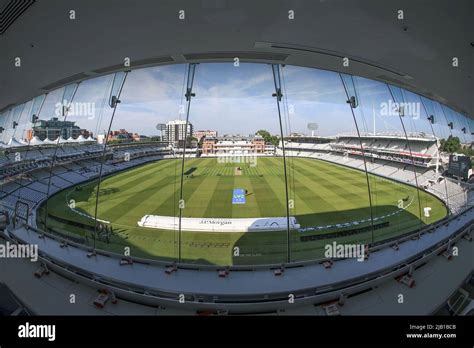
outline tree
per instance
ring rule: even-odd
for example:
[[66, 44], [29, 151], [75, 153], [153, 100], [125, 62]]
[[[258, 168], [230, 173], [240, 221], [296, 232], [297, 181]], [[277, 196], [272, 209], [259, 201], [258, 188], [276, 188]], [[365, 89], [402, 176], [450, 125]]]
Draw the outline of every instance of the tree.
[[266, 130], [262, 130], [264, 129], [257, 131], [256, 133], [257, 135], [261, 135], [264, 139], [265, 140], [271, 137], [271, 134]]
[[271, 144], [275, 146], [277, 146], [279, 142], [279, 138], [280, 137], [271, 135], [267, 130], [262, 130], [264, 129], [257, 131], [256, 134], [262, 136], [266, 144]]
[[189, 147], [193, 147], [191, 148], [197, 147], [198, 143], [198, 139], [196, 137], [188, 135], [187, 138], [186, 146]]
[[449, 153], [457, 153], [461, 152], [462, 148], [461, 145], [460, 140], [458, 137], [454, 137], [450, 135], [447, 139], [441, 139], [441, 148], [440, 146], [441, 151]]

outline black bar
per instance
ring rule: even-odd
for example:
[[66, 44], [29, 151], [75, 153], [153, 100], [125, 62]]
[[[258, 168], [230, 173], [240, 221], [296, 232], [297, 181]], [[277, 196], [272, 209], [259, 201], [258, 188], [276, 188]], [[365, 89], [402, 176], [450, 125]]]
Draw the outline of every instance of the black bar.
[[[17, 344], [25, 345], [72, 344], [129, 344], [133, 347], [146, 342], [159, 347], [164, 343], [212, 344], [234, 343], [247, 345], [248, 343], [259, 344], [279, 343], [291, 346], [302, 343], [307, 343], [314, 347], [324, 344], [408, 344], [432, 346], [438, 344], [447, 346], [464, 345], [472, 347], [472, 317], [463, 317], [435, 316], [431, 317], [409, 316], [351, 316], [347, 317], [309, 316], [225, 316], [203, 317], [194, 316], [124, 317], [82, 316], [84, 317], [0, 317], [0, 325], [1, 329], [0, 344], [2, 348]], [[20, 325], [55, 325], [55, 341], [48, 341], [48, 337], [36, 338], [19, 338]], [[437, 338], [425, 336], [430, 334], [453, 335], [456, 337], [445, 337]], [[407, 335], [420, 335], [423, 337], [411, 337]]]

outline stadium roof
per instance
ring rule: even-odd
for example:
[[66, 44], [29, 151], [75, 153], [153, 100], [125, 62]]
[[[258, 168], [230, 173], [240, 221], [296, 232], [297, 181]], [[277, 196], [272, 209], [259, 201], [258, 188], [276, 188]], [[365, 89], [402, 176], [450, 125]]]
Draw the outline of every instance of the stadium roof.
[[25, 144], [20, 142], [16, 139], [14, 137], [10, 139], [7, 145], [9, 147], [18, 147], [25, 146]]
[[42, 145], [43, 143], [44, 142], [40, 140], [37, 136], [32, 136], [34, 137], [30, 140], [29, 144], [32, 145]]
[[[132, 68], [152, 65], [219, 60], [232, 61], [237, 56], [243, 61], [273, 62], [341, 71], [391, 83], [440, 101], [469, 116], [474, 117], [472, 66], [474, 45], [472, 16], [474, 3], [468, 0], [451, 1], [447, 0], [417, 1], [403, 0], [389, 3], [377, 0], [329, 1], [297, 1], [289, 2], [269, 0], [258, 1], [248, 0], [237, 1], [215, 0], [192, 1], [184, 0], [142, 0], [138, 4], [132, 1], [117, 0], [112, 3], [100, 1], [36, 1], [12, 23], [0, 37], [0, 74], [1, 78], [0, 111], [66, 84], [123, 69], [124, 58], [129, 56]], [[351, 58], [349, 67], [343, 67], [341, 63], [343, 57]], [[185, 10], [185, 20], [178, 19], [178, 10]], [[458, 58], [459, 66], [455, 68], [451, 65], [453, 57]], [[15, 57], [21, 58], [21, 67], [14, 67]], [[295, 19], [289, 21], [287, 13], [294, 10]], [[404, 20], [397, 19], [399, 9], [403, 11]], [[75, 11], [75, 20], [69, 18], [71, 10]]]
[[[410, 135], [406, 136], [401, 134], [399, 135], [387, 135], [379, 134], [371, 135], [369, 134], [365, 135], [361, 134], [359, 138], [378, 139], [386, 139], [399, 140], [404, 142], [408, 139], [410, 141], [431, 142], [437, 141], [436, 140], [436, 138], [432, 137], [424, 136], [426, 137], [420, 136], [416, 136]], [[340, 138], [357, 138], [358, 140], [359, 136], [357, 135], [341, 135], [337, 137]]]

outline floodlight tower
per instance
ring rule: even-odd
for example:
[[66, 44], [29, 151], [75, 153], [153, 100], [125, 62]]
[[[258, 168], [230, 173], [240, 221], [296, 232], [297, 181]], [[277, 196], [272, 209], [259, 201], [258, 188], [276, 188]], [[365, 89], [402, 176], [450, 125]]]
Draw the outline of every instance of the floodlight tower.
[[164, 140], [164, 136], [166, 131], [166, 124], [162, 123], [160, 123], [156, 125], [156, 129], [159, 131], [160, 131], [161, 140], [163, 141]]
[[309, 131], [310, 129], [311, 131], [311, 136], [314, 137], [314, 133], [318, 128], [318, 124], [316, 123], [308, 123], [307, 127]]

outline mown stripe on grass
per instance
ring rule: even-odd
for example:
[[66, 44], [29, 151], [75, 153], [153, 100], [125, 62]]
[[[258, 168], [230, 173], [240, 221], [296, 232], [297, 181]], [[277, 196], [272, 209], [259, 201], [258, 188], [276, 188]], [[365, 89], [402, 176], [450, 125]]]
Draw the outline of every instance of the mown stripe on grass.
[[113, 197], [113, 199], [104, 199], [103, 202], [99, 202], [100, 215], [104, 217], [120, 215], [124, 208], [124, 207], [131, 208], [138, 208], [147, 202], [150, 196], [145, 193], [153, 194], [156, 193], [158, 194], [164, 189], [170, 186], [178, 186], [174, 185], [177, 179], [176, 177], [164, 176], [157, 181], [155, 176], [149, 177], [147, 175], [148, 179], [142, 180], [139, 185], [140, 189], [138, 192], [136, 189], [136, 184], [131, 186], [122, 194]]
[[[117, 188], [121, 191], [114, 197], [121, 197], [126, 199], [128, 194], [133, 194], [144, 191], [147, 187], [143, 185], [146, 182], [160, 178], [166, 177], [173, 176], [173, 172], [172, 169], [174, 168], [173, 163], [167, 163], [158, 168], [154, 167], [148, 170], [144, 171], [138, 171], [140, 175], [139, 176], [135, 175], [131, 176], [131, 177], [119, 180], [115, 180], [115, 176], [105, 179], [101, 184], [101, 190], [104, 190], [108, 188]], [[99, 201], [102, 196], [107, 197], [108, 196], [99, 194]], [[138, 186], [141, 191], [135, 191]]]
[[164, 171], [177, 165], [177, 160], [161, 160], [157, 162], [146, 164], [142, 166], [129, 169], [118, 173], [110, 177], [106, 177], [104, 181], [100, 185], [107, 184], [107, 179], [112, 178], [114, 179], [114, 184], [118, 185], [123, 182], [127, 182], [132, 181], [134, 177], [140, 177], [147, 174], [152, 173], [157, 173], [157, 171]]
[[193, 207], [188, 205], [190, 199], [195, 191], [198, 190], [199, 187], [204, 180], [206, 180], [206, 177], [194, 177], [196, 178], [192, 178], [184, 179], [183, 188], [183, 197], [185, 205], [185, 207], [182, 212], [182, 216], [185, 217], [193, 217], [192, 215]]
[[[267, 166], [272, 167], [272, 172], [280, 174], [272, 175], [264, 175], [253, 181], [252, 184], [255, 190], [256, 199], [262, 212], [263, 216], [286, 216], [286, 197], [284, 184], [279, 177], [284, 175], [283, 168], [283, 164], [276, 161], [269, 161]], [[274, 206], [276, 202], [280, 202], [278, 206]]]
[[302, 174], [305, 179], [313, 183], [326, 197], [337, 197], [340, 202], [347, 202], [355, 199], [368, 204], [368, 194], [367, 185], [356, 185], [352, 183], [348, 185], [347, 181], [352, 182], [352, 176], [348, 177], [346, 181], [343, 182], [338, 180], [334, 180], [331, 176], [327, 175], [323, 172], [313, 173], [307, 165], [297, 164], [295, 167], [298, 173]]
[[212, 202], [212, 198], [216, 191], [216, 187], [218, 184], [219, 180], [213, 177], [209, 177], [201, 177], [198, 185], [194, 191], [190, 194], [186, 194], [184, 198], [186, 203], [185, 214], [187, 216], [205, 216], [205, 212], [208, 207]]
[[217, 180], [214, 180], [214, 184], [212, 187], [213, 191], [208, 189], [207, 192], [209, 193], [208, 198], [206, 202], [205, 209], [203, 216], [209, 218], [216, 218], [231, 217], [232, 198], [234, 186], [234, 177], [218, 177]]

